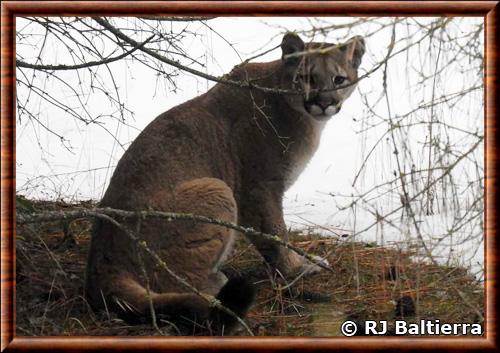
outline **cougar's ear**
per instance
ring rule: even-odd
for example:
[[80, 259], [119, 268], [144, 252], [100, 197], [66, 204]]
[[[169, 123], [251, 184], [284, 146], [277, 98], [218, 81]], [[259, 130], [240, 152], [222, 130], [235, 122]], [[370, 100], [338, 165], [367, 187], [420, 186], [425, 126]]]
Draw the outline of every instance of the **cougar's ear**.
[[301, 38], [297, 35], [293, 33], [289, 32], [284, 35], [281, 45], [282, 51], [282, 59], [285, 64], [297, 64], [301, 60], [300, 56], [296, 56], [286, 57], [288, 55], [304, 51], [305, 45]]
[[365, 43], [364, 39], [360, 36], [356, 36], [351, 38], [345, 43], [340, 47], [346, 54], [347, 59], [352, 65], [356, 69], [360, 66], [362, 57], [365, 52]]

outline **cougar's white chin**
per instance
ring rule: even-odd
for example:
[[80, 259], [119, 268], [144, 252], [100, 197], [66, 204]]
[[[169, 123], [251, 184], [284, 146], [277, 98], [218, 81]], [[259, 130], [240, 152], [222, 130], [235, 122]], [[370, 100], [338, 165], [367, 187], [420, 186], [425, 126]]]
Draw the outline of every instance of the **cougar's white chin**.
[[325, 111], [325, 115], [330, 116], [332, 116], [338, 113], [339, 111], [340, 110], [338, 106], [336, 106], [330, 105], [330, 107], [329, 105]]
[[319, 105], [314, 104], [307, 107], [306, 110], [313, 118], [320, 121], [324, 121], [330, 119], [333, 115], [337, 114], [340, 109], [340, 107], [332, 105], [328, 106], [324, 111]]

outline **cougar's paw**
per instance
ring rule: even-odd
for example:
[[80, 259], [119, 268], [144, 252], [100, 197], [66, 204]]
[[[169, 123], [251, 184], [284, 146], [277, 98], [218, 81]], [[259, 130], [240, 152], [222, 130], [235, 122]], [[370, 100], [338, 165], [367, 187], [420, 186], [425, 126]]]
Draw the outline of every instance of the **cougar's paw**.
[[311, 262], [310, 260], [303, 258], [303, 262], [301, 266], [298, 270], [298, 274], [304, 272], [304, 274], [308, 275], [312, 274], [317, 273], [324, 270], [319, 264], [326, 266], [329, 266], [329, 261], [319, 256], [313, 256], [314, 260], [314, 261]]
[[310, 261], [303, 256], [296, 253], [292, 251], [288, 251], [279, 265], [278, 269], [285, 277], [296, 276], [302, 274], [308, 275], [316, 273], [322, 271], [323, 269], [319, 264], [326, 266], [329, 266], [329, 262], [325, 259], [319, 256], [313, 256], [314, 260], [313, 262]]

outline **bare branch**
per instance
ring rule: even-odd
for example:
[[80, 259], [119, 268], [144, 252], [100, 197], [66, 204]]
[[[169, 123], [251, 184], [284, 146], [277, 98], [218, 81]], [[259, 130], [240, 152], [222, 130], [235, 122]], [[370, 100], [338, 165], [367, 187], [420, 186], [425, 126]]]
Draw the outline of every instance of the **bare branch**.
[[21, 224], [64, 219], [66, 220], [84, 217], [98, 217], [102, 215], [127, 218], [159, 218], [169, 220], [190, 220], [217, 225], [232, 229], [247, 235], [258, 236], [294, 251], [321, 267], [332, 272], [331, 268], [318, 261], [315, 257], [283, 240], [278, 236], [257, 231], [252, 228], [243, 227], [233, 223], [220, 220], [209, 217], [191, 214], [178, 213], [148, 210], [142, 211], [129, 211], [110, 208], [96, 208], [92, 209], [82, 209], [66, 211], [61, 210], [57, 211], [50, 211], [25, 215], [18, 215], [16, 222]]
[[130, 50], [123, 53], [117, 56], [108, 58], [98, 61], [92, 61], [76, 65], [65, 65], [61, 64], [57, 65], [50, 65], [30, 64], [16, 58], [16, 66], [20, 67], [33, 69], [38, 70], [73, 70], [92, 67], [111, 63], [123, 59], [142, 47], [153, 39], [155, 35], [153, 35], [141, 43], [139, 43]]

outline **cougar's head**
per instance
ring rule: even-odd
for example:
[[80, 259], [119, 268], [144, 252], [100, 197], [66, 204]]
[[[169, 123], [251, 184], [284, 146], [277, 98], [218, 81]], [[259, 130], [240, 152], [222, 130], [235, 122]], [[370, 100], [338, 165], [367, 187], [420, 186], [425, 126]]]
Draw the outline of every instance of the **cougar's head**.
[[298, 95], [286, 95], [287, 102], [293, 109], [320, 121], [324, 121], [339, 112], [343, 103], [351, 94], [355, 87], [355, 83], [358, 77], [357, 70], [361, 62], [362, 57], [365, 51], [365, 45], [362, 37], [356, 36], [341, 44], [321, 43], [304, 43], [300, 37], [292, 33], [287, 33], [284, 37], [281, 45], [282, 51], [282, 60], [285, 68], [283, 80], [283, 86], [302, 92]]

